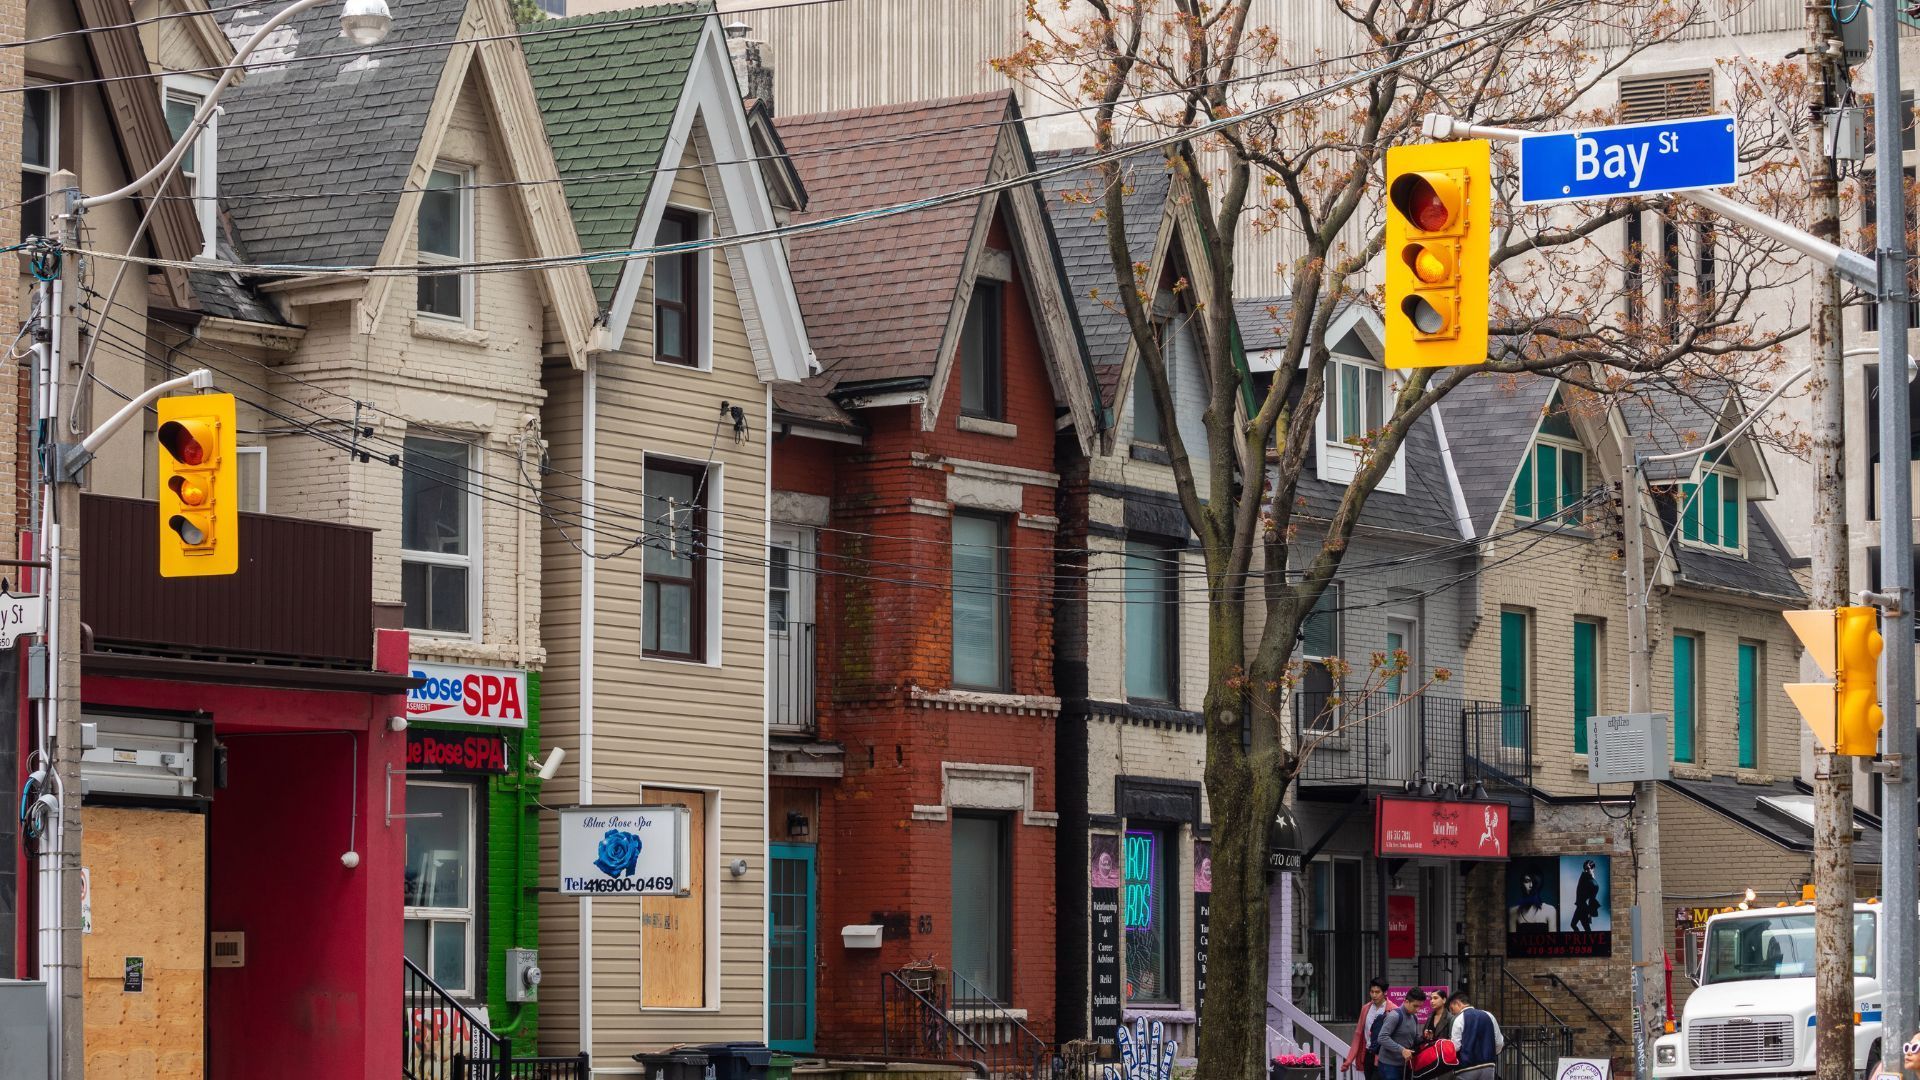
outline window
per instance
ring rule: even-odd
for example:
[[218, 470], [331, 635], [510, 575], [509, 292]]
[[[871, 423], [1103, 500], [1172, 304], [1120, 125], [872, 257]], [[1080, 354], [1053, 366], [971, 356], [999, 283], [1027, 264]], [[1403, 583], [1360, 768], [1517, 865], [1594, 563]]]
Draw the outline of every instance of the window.
[[402, 587], [406, 627], [437, 634], [470, 635], [473, 631], [473, 535], [476, 530], [477, 484], [471, 468], [471, 449], [467, 444], [408, 435], [404, 442], [401, 539], [402, 555]]
[[1567, 512], [1584, 498], [1586, 485], [1584, 449], [1557, 396], [1541, 423], [1533, 445], [1521, 465], [1514, 489], [1513, 506], [1516, 518], [1545, 521], [1565, 515], [1568, 522], [1577, 523], [1582, 515]]
[[1129, 1004], [1179, 1004], [1180, 934], [1175, 889], [1170, 887], [1178, 878], [1177, 826], [1165, 827], [1129, 827], [1124, 836], [1123, 921], [1125, 936], [1126, 997]]
[[1175, 700], [1176, 614], [1178, 609], [1179, 549], [1131, 542], [1125, 552], [1126, 601], [1124, 611], [1126, 694], [1130, 698], [1167, 702]]
[[[215, 258], [218, 220], [217, 193], [217, 134], [219, 115], [217, 111], [208, 120], [181, 159], [177, 169], [195, 200], [193, 204], [202, 235], [204, 258]], [[186, 132], [213, 85], [202, 79], [180, 76], [168, 76], [164, 81], [163, 107], [170, 134], [176, 141]]]
[[1709, 115], [1714, 111], [1714, 77], [1711, 71], [1668, 73], [1621, 79], [1619, 85], [1620, 123], [1626, 124]]
[[59, 168], [59, 155], [57, 93], [52, 87], [30, 86], [23, 93], [23, 119], [22, 170], [20, 192], [23, 201], [21, 210], [22, 238], [50, 235], [53, 210], [48, 199], [51, 175]]
[[[703, 366], [701, 319], [704, 286], [702, 270], [708, 256], [701, 249], [656, 255], [654, 266], [654, 337], [656, 361], [697, 368]], [[700, 215], [688, 211], [668, 209], [663, 214], [656, 238], [656, 247], [688, 243], [702, 238]]]
[[1302, 701], [1300, 708], [1306, 711], [1311, 726], [1322, 731], [1338, 728], [1338, 696], [1340, 688], [1327, 661], [1340, 657], [1341, 640], [1340, 612], [1342, 588], [1340, 582], [1330, 582], [1302, 623], [1299, 631], [1300, 649], [1304, 662], [1301, 682]]
[[1672, 718], [1674, 738], [1674, 758], [1677, 762], [1692, 763], [1696, 761], [1696, 747], [1700, 643], [1696, 636], [1682, 632], [1673, 636], [1673, 691]]
[[1137, 362], [1133, 379], [1133, 426], [1132, 441], [1136, 444], [1165, 445], [1166, 439], [1157, 405], [1157, 396], [1151, 375], [1144, 363]]
[[[419, 261], [424, 264], [458, 264], [472, 261], [472, 226], [471, 193], [466, 172], [437, 168], [430, 173], [420, 204], [418, 230]], [[470, 274], [421, 275], [418, 280], [418, 312], [463, 322], [470, 317]]]
[[1006, 816], [957, 813], [953, 816], [951, 875], [953, 973], [961, 982], [953, 988], [957, 1002], [982, 997], [1006, 1006], [1011, 1000], [1011, 898], [1010, 821]]
[[998, 420], [1004, 416], [1004, 389], [1003, 346], [1000, 317], [1002, 292], [999, 284], [977, 279], [969, 304], [960, 339], [961, 391], [961, 410], [963, 415]]
[[[1877, 175], [1872, 172], [1862, 172], [1858, 180], [1861, 203], [1861, 226], [1863, 231], [1874, 229], [1877, 221]], [[1915, 208], [1913, 195], [1916, 182], [1916, 169], [1903, 168], [1903, 177], [1907, 208], [1907, 223], [1909, 230], [1915, 226]], [[1879, 315], [1878, 304], [1869, 302], [1864, 307], [1864, 329], [1869, 332], [1877, 332]], [[1909, 296], [1920, 296], [1920, 272], [1909, 261]], [[1909, 304], [1908, 325], [1910, 329], [1920, 327], [1920, 304]]]
[[1502, 610], [1500, 617], [1500, 688], [1502, 711], [1501, 737], [1503, 747], [1525, 749], [1528, 744], [1527, 722], [1530, 691], [1532, 643], [1530, 614], [1524, 611]]
[[1408, 659], [1405, 667], [1384, 680], [1383, 689], [1391, 698], [1397, 699], [1404, 696], [1404, 688], [1408, 686], [1419, 686], [1420, 679], [1417, 625], [1412, 619], [1395, 617], [1387, 619], [1387, 631], [1385, 637], [1385, 653], [1389, 666], [1393, 665], [1398, 654], [1404, 651]]
[[1624, 220], [1625, 235], [1623, 247], [1623, 292], [1627, 321], [1636, 325], [1643, 323], [1646, 316], [1644, 297], [1645, 280], [1644, 271], [1645, 261], [1643, 215], [1633, 211]]
[[1573, 626], [1573, 685], [1574, 713], [1573, 722], [1575, 753], [1584, 754], [1588, 752], [1589, 719], [1598, 712], [1598, 676], [1600, 627], [1598, 621], [1587, 619], [1576, 619]]
[[238, 447], [237, 452], [237, 480], [241, 512], [266, 513], [267, 453], [266, 447]]
[[1746, 513], [1738, 474], [1725, 464], [1710, 461], [1699, 484], [1681, 484], [1681, 536], [1688, 543], [1737, 551], [1742, 549], [1742, 522]]
[[1383, 426], [1384, 394], [1384, 373], [1381, 369], [1337, 361], [1328, 364], [1326, 379], [1327, 441], [1332, 443], [1351, 444]]
[[703, 662], [706, 658], [707, 560], [706, 469], [699, 465], [649, 460], [645, 468], [643, 505], [645, 546], [642, 618], [643, 655], [652, 657]]
[[1758, 643], [1743, 641], [1737, 647], [1737, 677], [1736, 698], [1737, 720], [1736, 735], [1737, 767], [1744, 769], [1757, 768], [1760, 706], [1758, 679], [1761, 666], [1761, 647]]
[[956, 685], [987, 690], [1009, 689], [1005, 530], [1000, 517], [956, 512], [952, 519], [952, 549], [953, 571], [952, 620], [953, 677]]
[[464, 784], [408, 782], [406, 798], [408, 815], [439, 815], [410, 817], [406, 821], [406, 857], [404, 883], [404, 953], [444, 988], [462, 997], [475, 997], [473, 962], [477, 860], [475, 850], [476, 786]]

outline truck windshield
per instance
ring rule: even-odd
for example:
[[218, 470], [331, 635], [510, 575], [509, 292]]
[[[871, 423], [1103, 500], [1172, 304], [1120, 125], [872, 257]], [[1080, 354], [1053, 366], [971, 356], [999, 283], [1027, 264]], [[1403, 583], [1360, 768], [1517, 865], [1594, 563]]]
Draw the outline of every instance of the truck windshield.
[[[1721, 920], [1711, 925], [1705, 946], [1705, 983], [1810, 977], [1814, 974], [1814, 915], [1798, 913], [1777, 915], [1759, 915]], [[1854, 975], [1871, 977], [1875, 974], [1876, 954], [1875, 914], [1857, 911], [1854, 916]]]

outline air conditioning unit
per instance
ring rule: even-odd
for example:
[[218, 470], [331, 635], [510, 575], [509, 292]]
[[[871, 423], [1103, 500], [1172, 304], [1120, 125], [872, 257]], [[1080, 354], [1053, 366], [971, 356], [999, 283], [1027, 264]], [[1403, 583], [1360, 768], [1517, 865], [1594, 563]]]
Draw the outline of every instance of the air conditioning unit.
[[1588, 768], [1589, 780], [1596, 785], [1664, 780], [1670, 777], [1669, 717], [1654, 712], [1590, 717], [1587, 724], [1589, 745]]

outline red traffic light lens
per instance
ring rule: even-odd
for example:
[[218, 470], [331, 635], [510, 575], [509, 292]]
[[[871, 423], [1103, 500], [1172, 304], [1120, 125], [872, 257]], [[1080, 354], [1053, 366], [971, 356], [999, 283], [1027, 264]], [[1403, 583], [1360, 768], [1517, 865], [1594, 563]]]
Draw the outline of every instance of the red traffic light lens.
[[158, 441], [175, 459], [188, 466], [202, 465], [206, 455], [205, 449], [185, 424], [175, 421], [169, 421], [161, 426], [158, 432]]
[[1432, 186], [1423, 181], [1411, 186], [1408, 216], [1420, 229], [1433, 231], [1445, 228], [1450, 216], [1446, 206]]

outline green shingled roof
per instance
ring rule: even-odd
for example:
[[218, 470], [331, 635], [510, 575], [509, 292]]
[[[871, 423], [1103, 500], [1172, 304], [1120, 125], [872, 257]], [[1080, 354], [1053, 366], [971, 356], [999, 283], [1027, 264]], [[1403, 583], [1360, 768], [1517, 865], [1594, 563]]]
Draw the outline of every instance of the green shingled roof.
[[[706, 19], [690, 18], [588, 29], [596, 24], [622, 24], [663, 16], [713, 13], [713, 4], [704, 0], [541, 21], [532, 28], [543, 31], [566, 28], [557, 33], [538, 33], [521, 39], [559, 170], [567, 179], [565, 189], [583, 249], [588, 252], [627, 248], [655, 177], [654, 169], [673, 164], [660, 160]], [[589, 264], [590, 276], [601, 304], [609, 302], [624, 263], [606, 260]]]

